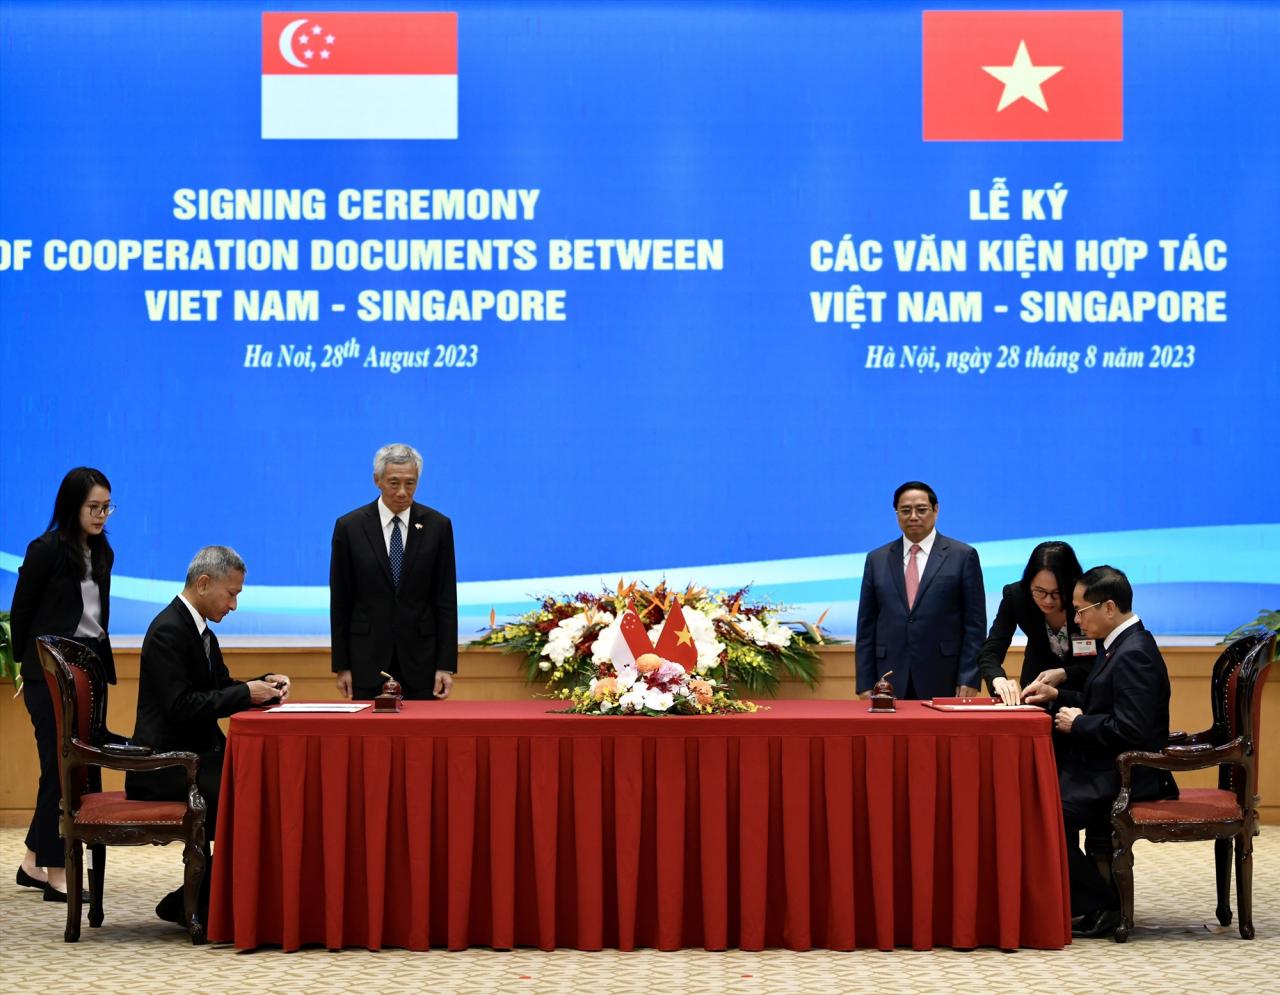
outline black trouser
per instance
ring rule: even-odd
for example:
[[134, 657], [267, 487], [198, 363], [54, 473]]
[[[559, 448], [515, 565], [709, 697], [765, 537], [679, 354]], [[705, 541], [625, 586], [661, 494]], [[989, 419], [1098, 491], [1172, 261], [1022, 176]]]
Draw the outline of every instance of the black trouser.
[[1096, 827], [1110, 833], [1110, 803], [1104, 801], [1100, 803], [1077, 804], [1065, 799], [1063, 805], [1071, 896], [1071, 910], [1073, 917], [1092, 913], [1100, 909], [1119, 910], [1119, 896], [1114, 885], [1102, 876], [1095, 861], [1083, 851], [1079, 838], [1080, 831]]
[[23, 697], [33, 726], [40, 767], [39, 781], [34, 812], [26, 838], [26, 847], [35, 853], [37, 865], [47, 867], [63, 867], [65, 860], [65, 849], [59, 830], [61, 791], [58, 766], [58, 741], [54, 705], [46, 682], [42, 677], [36, 680], [23, 680]]
[[[206, 864], [198, 905], [202, 919], [206, 917], [212, 876], [212, 856], [211, 843], [215, 838], [224, 754], [221, 749], [200, 754], [197, 772], [197, 787], [205, 802], [206, 807], [204, 852]], [[185, 770], [181, 768], [164, 768], [157, 771], [129, 774], [126, 779], [126, 796], [132, 799], [188, 801]], [[170, 894], [175, 902], [181, 900], [182, 886]]]

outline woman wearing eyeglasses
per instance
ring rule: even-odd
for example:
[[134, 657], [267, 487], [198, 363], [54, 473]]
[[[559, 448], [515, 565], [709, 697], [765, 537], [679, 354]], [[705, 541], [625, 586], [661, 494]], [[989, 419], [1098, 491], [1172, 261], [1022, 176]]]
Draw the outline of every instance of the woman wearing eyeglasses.
[[11, 611], [11, 636], [16, 658], [21, 664], [22, 692], [34, 729], [40, 764], [40, 777], [35, 809], [26, 840], [26, 853], [16, 875], [18, 885], [43, 890], [45, 901], [66, 902], [65, 850], [59, 835], [59, 802], [58, 749], [54, 706], [35, 647], [38, 635], [69, 636], [95, 650], [109, 684], [117, 681], [108, 637], [110, 576], [114, 555], [103, 529], [113, 510], [109, 481], [99, 470], [80, 466], [68, 472], [60, 485], [47, 531], [30, 543], [19, 571]]
[[[1037, 680], [1057, 686], [1069, 681], [1071, 686], [1082, 685], [1094, 656], [1076, 658], [1072, 656], [1072, 639], [1080, 635], [1070, 602], [1074, 587], [1083, 572], [1074, 550], [1065, 542], [1051, 541], [1039, 544], [1033, 550], [1020, 581], [1005, 586], [995, 620], [978, 656], [979, 671], [992, 693], [1011, 706], [1020, 702], [1021, 688]], [[1004, 661], [1016, 627], [1028, 637], [1019, 679], [1009, 678], [1004, 669]]]

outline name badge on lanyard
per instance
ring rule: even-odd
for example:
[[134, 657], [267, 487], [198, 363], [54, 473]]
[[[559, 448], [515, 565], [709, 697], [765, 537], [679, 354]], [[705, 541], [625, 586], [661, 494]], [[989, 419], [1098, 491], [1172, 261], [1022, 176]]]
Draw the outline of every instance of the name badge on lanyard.
[[1098, 651], [1096, 639], [1080, 636], [1072, 637], [1072, 652], [1074, 657], [1091, 657], [1096, 656]]

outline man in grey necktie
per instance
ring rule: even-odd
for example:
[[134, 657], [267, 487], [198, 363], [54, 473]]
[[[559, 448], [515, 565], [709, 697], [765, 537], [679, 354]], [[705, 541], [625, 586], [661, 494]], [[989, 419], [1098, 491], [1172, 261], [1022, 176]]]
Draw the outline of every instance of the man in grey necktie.
[[[190, 564], [183, 590], [159, 613], [150, 626], [142, 643], [134, 742], [154, 748], [154, 752], [189, 751], [199, 755], [198, 786], [206, 804], [205, 840], [214, 839], [226, 738], [217, 721], [249, 707], [289, 697], [290, 679], [278, 672], [242, 682], [231, 677], [210, 627], [235, 610], [244, 584], [245, 563], [232, 548], [213, 545], [200, 550]], [[151, 771], [128, 773], [125, 784], [128, 798], [149, 800], [182, 800], [188, 795], [184, 770], [173, 767]], [[184, 892], [180, 888], [166, 896], [155, 911], [160, 918], [181, 923], [186, 915]], [[207, 908], [209, 875], [207, 867], [202, 891], [193, 904], [201, 910]]]

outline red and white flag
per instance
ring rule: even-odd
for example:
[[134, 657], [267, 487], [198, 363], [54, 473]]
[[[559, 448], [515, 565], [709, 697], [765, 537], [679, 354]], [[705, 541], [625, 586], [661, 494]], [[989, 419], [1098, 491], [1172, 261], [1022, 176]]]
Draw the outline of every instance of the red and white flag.
[[922, 31], [923, 77], [923, 137], [925, 141], [1118, 140], [1123, 139], [1123, 12], [1106, 10], [1004, 11], [923, 11]]
[[634, 666], [637, 659], [644, 654], [654, 652], [654, 648], [647, 632], [633, 605], [629, 604], [620, 619], [618, 632], [609, 656], [615, 667], [626, 666]]
[[457, 13], [263, 12], [262, 17], [262, 139], [453, 139], [457, 137]]

